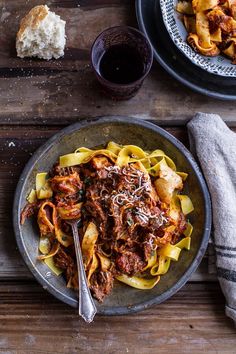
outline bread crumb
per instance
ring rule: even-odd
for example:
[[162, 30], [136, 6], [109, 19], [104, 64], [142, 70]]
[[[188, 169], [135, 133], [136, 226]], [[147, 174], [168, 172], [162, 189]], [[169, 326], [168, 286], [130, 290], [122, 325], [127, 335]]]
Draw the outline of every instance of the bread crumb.
[[14, 142], [12, 141], [10, 142], [9, 142], [8, 146], [11, 147], [15, 147], [16, 146]]

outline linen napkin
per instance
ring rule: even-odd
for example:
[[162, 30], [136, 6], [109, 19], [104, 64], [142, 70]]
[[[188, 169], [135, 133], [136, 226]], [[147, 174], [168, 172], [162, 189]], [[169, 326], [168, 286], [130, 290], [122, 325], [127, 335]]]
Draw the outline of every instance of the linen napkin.
[[213, 217], [213, 244], [215, 249], [217, 273], [220, 284], [226, 300], [226, 305], [225, 309], [226, 315], [233, 319], [236, 326], [236, 134], [232, 132], [218, 115], [212, 114], [197, 113], [191, 121], [187, 125], [189, 136], [191, 150], [197, 157], [199, 161], [210, 191], [212, 201]]

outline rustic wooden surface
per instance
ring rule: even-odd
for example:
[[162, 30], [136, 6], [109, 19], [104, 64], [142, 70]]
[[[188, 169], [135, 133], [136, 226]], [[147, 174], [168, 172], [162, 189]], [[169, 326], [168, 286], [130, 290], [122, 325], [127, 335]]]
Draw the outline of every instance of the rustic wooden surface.
[[43, 3], [40, 1], [0, 0], [0, 198], [0, 353], [9, 354], [64, 353], [68, 354], [93, 352], [102, 353], [169, 353], [173, 350], [177, 353], [235, 353], [236, 341], [234, 324], [224, 316], [224, 300], [215, 275], [207, 272], [208, 257], [206, 256], [198, 270], [183, 289], [167, 302], [138, 314], [118, 317], [98, 317], [92, 325], [86, 325], [78, 318], [76, 311], [57, 301], [40, 287], [26, 268], [17, 250], [11, 223], [12, 201], [17, 181], [25, 164], [34, 151], [48, 138], [64, 126], [84, 118], [113, 114], [136, 117], [153, 121], [163, 126], [188, 146], [185, 124], [198, 111], [219, 113], [231, 128], [236, 131], [236, 103], [219, 101], [194, 93], [174, 80], [156, 63], [137, 96], [127, 102], [114, 102], [105, 97], [96, 82], [89, 63], [89, 55], [90, 47], [97, 34], [105, 28], [114, 25], [126, 24], [136, 26], [134, 0], [82, 0], [46, 1], [47, 4], [67, 21], [67, 48], [65, 57], [57, 61], [23, 60], [16, 58], [15, 49], [15, 35], [21, 18], [32, 6]]

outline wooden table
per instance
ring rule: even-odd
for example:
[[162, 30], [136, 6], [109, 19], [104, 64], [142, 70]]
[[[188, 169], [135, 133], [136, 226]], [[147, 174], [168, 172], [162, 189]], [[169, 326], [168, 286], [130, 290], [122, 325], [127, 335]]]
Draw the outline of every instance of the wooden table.
[[234, 131], [236, 124], [236, 103], [219, 101], [195, 93], [186, 88], [173, 79], [156, 63], [137, 96], [126, 102], [114, 102], [104, 96], [96, 82], [89, 63], [89, 52], [91, 44], [98, 33], [108, 26], [125, 24], [136, 26], [134, 1], [128, 0], [54, 0], [45, 2], [67, 21], [67, 48], [65, 56], [62, 60], [53, 61], [21, 60], [16, 57], [14, 46], [16, 33], [20, 19], [30, 8], [43, 2], [34, 0], [0, 0], [0, 7], [0, 156], [1, 167], [0, 172], [0, 353], [8, 354], [61, 353], [161, 353], [235, 353], [236, 344], [235, 329], [232, 322], [224, 314], [224, 299], [215, 276], [207, 272], [207, 255], [204, 259], [199, 269], [179, 292], [165, 303], [134, 315], [115, 317], [98, 316], [92, 324], [88, 325], [78, 318], [77, 311], [56, 300], [39, 286], [27, 269], [17, 249], [12, 228], [12, 200], [17, 181], [25, 164], [34, 151], [51, 136], [64, 126], [82, 119], [111, 114], [137, 117], [153, 121], [164, 127], [188, 146], [185, 123], [198, 111], [219, 113]]

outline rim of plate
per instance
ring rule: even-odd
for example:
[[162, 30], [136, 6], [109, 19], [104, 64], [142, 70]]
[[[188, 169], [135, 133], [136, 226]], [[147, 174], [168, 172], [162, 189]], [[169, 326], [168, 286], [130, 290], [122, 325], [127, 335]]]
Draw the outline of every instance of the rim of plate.
[[[159, 0], [136, 0], [136, 15], [139, 27], [145, 34], [147, 36], [153, 47], [154, 57], [159, 64], [174, 78], [181, 83], [192, 90], [201, 94], [221, 100], [228, 101], [236, 101], [236, 95], [232, 93], [224, 93], [217, 90], [209, 87], [209, 78], [206, 85], [201, 84], [197, 82], [197, 78], [196, 72], [193, 78], [189, 76], [189, 73], [186, 77], [179, 65], [174, 65], [171, 61], [170, 52], [169, 54], [168, 50], [162, 52], [154, 43], [157, 38], [154, 38], [154, 34], [150, 33], [150, 29], [147, 22], [147, 13], [151, 11], [151, 15], [149, 23], [153, 26], [157, 24], [154, 21], [155, 16], [154, 14], [157, 13], [160, 26], [163, 27], [163, 31], [169, 36], [168, 32], [163, 22], [163, 18], [159, 12], [161, 13]], [[218, 75], [213, 75], [207, 71], [203, 71], [203, 73], [210, 76], [213, 83], [214, 78], [222, 78]], [[195, 73], [195, 69], [200, 70], [204, 70], [199, 67], [190, 61], [190, 66]], [[187, 60], [189, 59], [179, 50], [180, 55], [183, 56]], [[175, 46], [171, 39], [171, 45]], [[159, 36], [160, 36], [162, 32], [158, 32]], [[236, 78], [228, 78], [233, 80]], [[225, 86], [224, 82], [222, 86]], [[175, 58], [178, 60], [178, 57]]]
[[[196, 65], [200, 67], [210, 73], [213, 74], [225, 77], [236, 77], [236, 65], [231, 64], [229, 59], [219, 54], [217, 57], [210, 57], [204, 56], [194, 51], [188, 43], [181, 37], [179, 26], [183, 26], [183, 29], [186, 31], [180, 19], [177, 19], [178, 14], [175, 8], [176, 4], [178, 0], [160, 0], [160, 6], [164, 23], [167, 30], [173, 42], [182, 53], [190, 60]], [[227, 65], [223, 63], [227, 61]]]
[[83, 127], [88, 127], [92, 125], [101, 125], [105, 123], [114, 123], [138, 125], [144, 128], [149, 129], [162, 136], [172, 143], [183, 155], [187, 159], [197, 178], [203, 196], [205, 212], [205, 216], [204, 229], [201, 243], [196, 255], [189, 267], [181, 277], [170, 289], [148, 301], [141, 302], [136, 305], [126, 306], [121, 306], [106, 308], [105, 307], [98, 309], [98, 314], [103, 315], [124, 315], [140, 311], [155, 305], [159, 304], [172, 296], [187, 282], [191, 275], [197, 268], [201, 261], [205, 253], [208, 243], [211, 231], [212, 217], [211, 200], [205, 180], [195, 160], [192, 155], [182, 143], [172, 135], [162, 128], [150, 122], [131, 117], [113, 116], [102, 116], [91, 119], [87, 119], [70, 125], [55, 134], [40, 147], [36, 151], [26, 164], [20, 177], [15, 192], [13, 207], [13, 223], [15, 236], [18, 248], [25, 263], [35, 278], [43, 287], [46, 285], [46, 290], [59, 300], [75, 308], [78, 306], [78, 301], [66, 295], [50, 283], [39, 271], [31, 261], [24, 243], [20, 222], [20, 201], [22, 197], [23, 186], [27, 183], [27, 179], [34, 166], [40, 159], [42, 154], [49, 151], [55, 142], [64, 136], [79, 130]]

